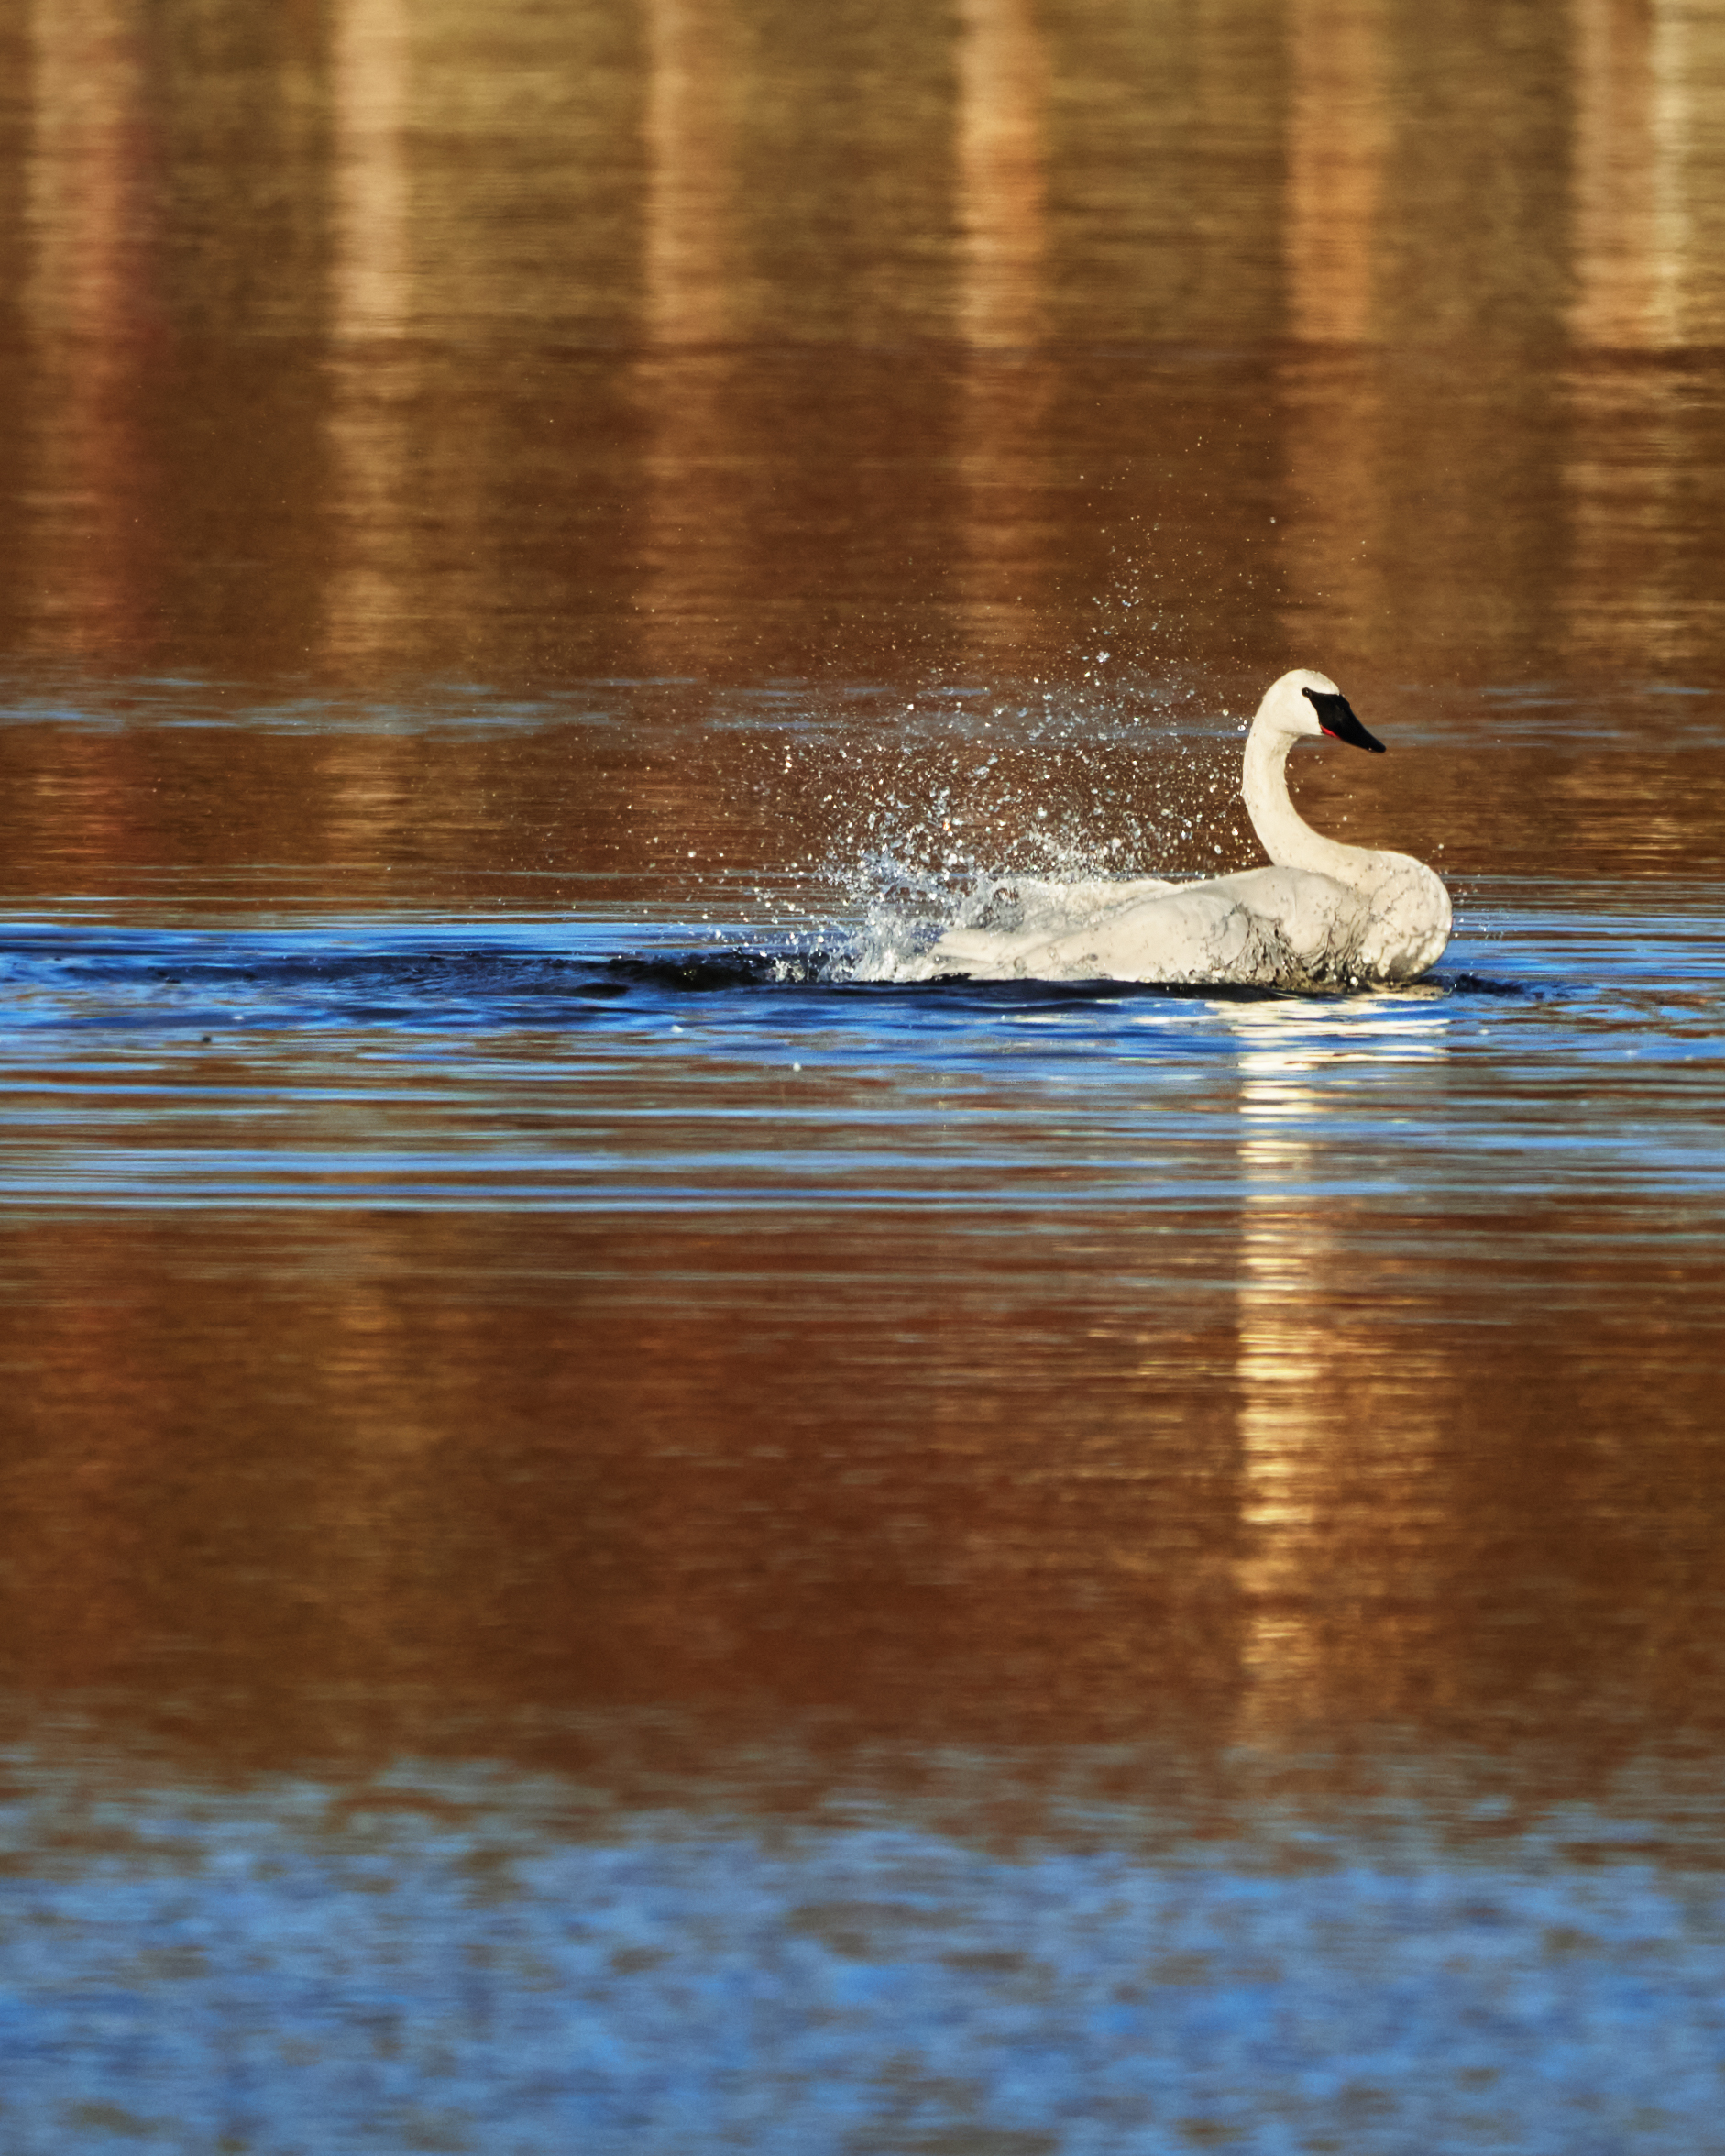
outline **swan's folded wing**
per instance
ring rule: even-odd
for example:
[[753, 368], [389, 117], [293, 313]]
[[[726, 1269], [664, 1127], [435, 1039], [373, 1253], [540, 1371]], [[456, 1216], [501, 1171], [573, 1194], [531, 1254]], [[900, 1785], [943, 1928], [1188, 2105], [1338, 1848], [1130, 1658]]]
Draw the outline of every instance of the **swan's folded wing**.
[[978, 921], [948, 929], [928, 952], [938, 971], [968, 973], [977, 977], [1065, 977], [1045, 971], [1049, 946], [1093, 931], [1098, 924], [1182, 888], [1160, 879], [1057, 883], [1022, 877], [997, 892]]
[[930, 954], [939, 970], [989, 979], [1109, 980], [1175, 984], [1213, 982], [1269, 983], [1276, 980], [1283, 953], [1275, 931], [1215, 885], [1160, 886], [1135, 902], [1097, 908], [1085, 919], [1034, 918], [1010, 932], [956, 930], [942, 937]]
[[1094, 894], [1094, 905], [1101, 909], [1137, 903], [1147, 897], [1160, 896], [1180, 889], [1180, 886], [1164, 879], [1140, 878], [1118, 882], [1099, 882], [1071, 886], [1075, 891], [1083, 894], [1086, 904], [1091, 903], [1091, 895]]
[[1277, 978], [1281, 951], [1273, 930], [1214, 884], [1170, 887], [1136, 905], [1112, 910], [1083, 930], [1059, 940], [1049, 953], [1064, 978], [1089, 977], [1150, 984], [1269, 983]]

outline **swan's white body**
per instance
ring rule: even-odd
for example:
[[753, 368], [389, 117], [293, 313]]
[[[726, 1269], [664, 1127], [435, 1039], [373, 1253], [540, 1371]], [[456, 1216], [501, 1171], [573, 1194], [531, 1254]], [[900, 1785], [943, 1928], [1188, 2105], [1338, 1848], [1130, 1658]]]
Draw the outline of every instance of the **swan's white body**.
[[1068, 886], [1021, 884], [1007, 896], [1006, 918], [945, 933], [928, 953], [933, 974], [990, 979], [1105, 979], [1167, 984], [1229, 983], [1293, 988], [1415, 979], [1435, 962], [1448, 941], [1452, 910], [1445, 887], [1432, 870], [1408, 855], [1344, 845], [1322, 837], [1302, 820], [1288, 798], [1284, 764], [1294, 741], [1327, 732], [1319, 710], [1339, 711], [1337, 737], [1376, 749], [1328, 677], [1302, 668], [1283, 676], [1267, 692], [1251, 724], [1245, 754], [1242, 795], [1254, 828], [1273, 865], [1196, 884], [1097, 882]]

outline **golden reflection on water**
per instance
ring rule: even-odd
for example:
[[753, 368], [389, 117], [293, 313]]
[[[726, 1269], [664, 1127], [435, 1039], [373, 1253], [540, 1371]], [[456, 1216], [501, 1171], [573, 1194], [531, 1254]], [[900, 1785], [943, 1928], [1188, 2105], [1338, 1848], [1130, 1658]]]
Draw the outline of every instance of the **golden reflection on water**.
[[962, 259], [956, 327], [968, 346], [1026, 345], [1036, 341], [1043, 330], [1040, 299], [1044, 254], [1048, 244], [1044, 102], [1048, 65], [1029, 0], [962, 0], [959, 9], [957, 158]]
[[[962, 620], [974, 646], [1005, 655], [1020, 641], [1027, 603], [1040, 597], [1040, 567], [1023, 542], [1024, 504], [1033, 494], [1051, 388], [1048, 370], [1024, 364], [1024, 351], [1045, 334], [1044, 258], [1049, 244], [1046, 120], [1047, 57], [1028, 0], [964, 0], [958, 47], [957, 209], [961, 239], [956, 328], [968, 350], [958, 386], [955, 578], [963, 602]], [[1016, 360], [1001, 357], [1001, 347], [1019, 350]]]
[[1324, 1514], [1325, 1470], [1335, 1467], [1332, 1425], [1334, 1348], [1322, 1323], [1328, 1299], [1319, 1292], [1341, 1260], [1310, 1196], [1316, 1150], [1298, 1137], [1299, 1127], [1322, 1114], [1322, 1089], [1301, 1082], [1323, 1058], [1290, 1056], [1260, 1045], [1244, 1050], [1241, 1073], [1242, 1160], [1248, 1183], [1243, 1218], [1238, 1367], [1243, 1485], [1241, 1516], [1253, 1553], [1240, 1566], [1240, 1584], [1250, 1612], [1242, 1641], [1244, 1740], [1264, 1743], [1275, 1720], [1286, 1720], [1288, 1698], [1308, 1688], [1318, 1672], [1320, 1652], [1309, 1614]]
[[1236, 1570], [1244, 1604], [1239, 1742], [1268, 1752], [1298, 1743], [1302, 1732], [1324, 1726], [1335, 1693], [1371, 1696], [1370, 1666], [1402, 1671], [1432, 1649], [1429, 1638], [1416, 1642], [1423, 1528], [1418, 1497], [1450, 1389], [1444, 1345], [1436, 1329], [1410, 1338], [1390, 1282], [1362, 1269], [1359, 1252], [1325, 1212], [1338, 1204], [1322, 1158], [1332, 1104], [1327, 1080], [1351, 1061], [1387, 1053], [1442, 1058], [1445, 1019], [1399, 1027], [1391, 1044], [1369, 1018], [1340, 1025], [1321, 1047], [1289, 1006], [1273, 1005], [1239, 1011], [1241, 1158], [1247, 1190], [1241, 1214], [1237, 1373], [1245, 1552]]
[[1681, 344], [1693, 331], [1685, 265], [1696, 248], [1690, 167], [1696, 148], [1697, 102], [1708, 93], [1695, 10], [1667, 0], [1648, 6], [1625, 5], [1623, 0], [1575, 0], [1577, 289], [1569, 316], [1572, 332], [1582, 344], [1645, 349]]
[[343, 0], [336, 12], [331, 60], [333, 201], [330, 392], [327, 418], [335, 501], [339, 505], [338, 556], [329, 585], [324, 639], [327, 657], [338, 666], [394, 644], [412, 603], [412, 538], [416, 523], [409, 499], [410, 444], [402, 418], [415, 402], [418, 371], [412, 354], [388, 343], [408, 326], [412, 302], [407, 126], [410, 113], [410, 18], [404, 0]]
[[648, 164], [643, 240], [644, 330], [654, 344], [703, 345], [720, 341], [731, 326], [735, 263], [730, 238], [734, 214], [731, 127], [726, 108], [725, 12], [683, 0], [652, 0], [646, 11], [648, 72], [644, 132]]
[[337, 337], [399, 334], [407, 324], [412, 279], [409, 253], [411, 205], [406, 133], [410, 112], [410, 18], [404, 0], [344, 0], [335, 12], [331, 70], [335, 242], [331, 275], [333, 327]]
[[[740, 266], [733, 242], [739, 187], [727, 79], [727, 13], [676, 0], [654, 0], [648, 12], [648, 78], [644, 131], [648, 164], [643, 253], [644, 347], [634, 364], [633, 394], [647, 432], [639, 478], [641, 577], [633, 600], [639, 618], [639, 665], [665, 676], [721, 664], [728, 629], [709, 596], [727, 583], [751, 554], [749, 449], [733, 419], [741, 390], [736, 364], [717, 349], [735, 329]], [[662, 347], [687, 351], [681, 366], [668, 366]]]

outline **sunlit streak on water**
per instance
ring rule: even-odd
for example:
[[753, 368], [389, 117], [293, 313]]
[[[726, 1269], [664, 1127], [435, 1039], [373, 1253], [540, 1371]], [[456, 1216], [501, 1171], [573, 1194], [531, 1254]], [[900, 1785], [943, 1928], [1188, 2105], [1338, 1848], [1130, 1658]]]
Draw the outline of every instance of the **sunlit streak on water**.
[[[1385, 1287], [1327, 1210], [1324, 1163], [1318, 1156], [1335, 1062], [1351, 1056], [1445, 1058], [1449, 1018], [1440, 1006], [1404, 1025], [1341, 1020], [1320, 1041], [1287, 1005], [1235, 1013], [1241, 1041], [1241, 1156], [1247, 1191], [1242, 1216], [1237, 1375], [1247, 1553], [1236, 1568], [1247, 1615], [1239, 1742], [1269, 1752], [1317, 1720], [1325, 1655], [1313, 1615], [1315, 1584], [1359, 1559], [1361, 1535], [1384, 1536], [1384, 1508], [1375, 1509], [1368, 1528], [1348, 1518], [1364, 1511], [1346, 1462], [1360, 1452], [1380, 1451], [1379, 1478], [1416, 1485], [1442, 1386], [1432, 1347], [1402, 1339], [1389, 1367], [1375, 1350], [1373, 1306]], [[1366, 1618], [1397, 1559], [1389, 1549], [1379, 1578], [1357, 1580], [1354, 1590], [1377, 1653], [1389, 1646], [1381, 1622]]]

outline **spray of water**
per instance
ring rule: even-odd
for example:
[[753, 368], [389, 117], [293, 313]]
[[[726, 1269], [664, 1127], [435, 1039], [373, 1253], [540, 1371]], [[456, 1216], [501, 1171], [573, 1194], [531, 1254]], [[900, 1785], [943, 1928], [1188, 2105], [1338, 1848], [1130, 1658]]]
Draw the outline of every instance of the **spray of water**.
[[1237, 796], [1237, 717], [1218, 710], [1194, 683], [1171, 676], [1120, 675], [1105, 638], [1082, 654], [1075, 679], [1020, 682], [1011, 692], [935, 683], [869, 723], [814, 729], [775, 742], [771, 786], [808, 804], [824, 830], [824, 843], [808, 860], [808, 913], [781, 956], [788, 977], [897, 981], [927, 976], [928, 948], [951, 926], [1009, 926], [1019, 909], [1061, 886], [1148, 876], [1217, 874], [1257, 858]]

